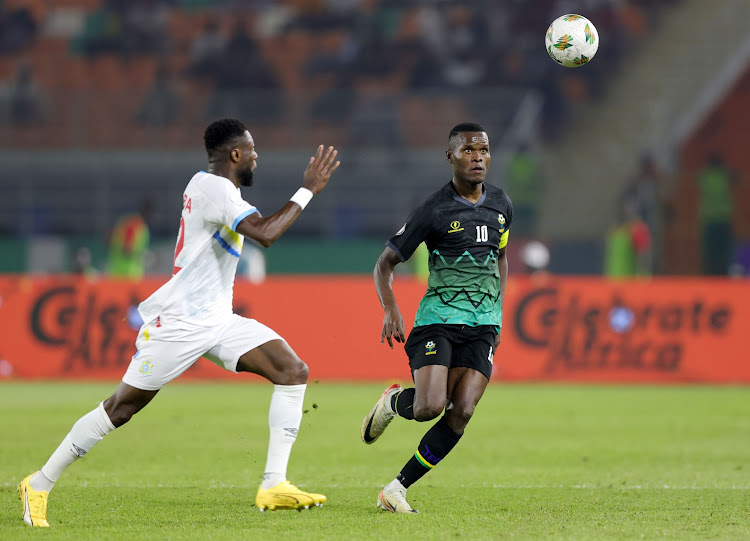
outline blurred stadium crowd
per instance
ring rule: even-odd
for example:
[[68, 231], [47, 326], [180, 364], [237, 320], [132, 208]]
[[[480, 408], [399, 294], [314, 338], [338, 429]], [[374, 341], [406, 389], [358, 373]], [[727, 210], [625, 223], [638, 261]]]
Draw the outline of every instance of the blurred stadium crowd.
[[443, 145], [444, 134], [422, 128], [434, 122], [435, 106], [464, 109], [467, 116], [503, 125], [514, 106], [514, 91], [537, 90], [542, 99], [543, 134], [553, 139], [571, 104], [600, 96], [606, 75], [617, 69], [623, 49], [658, 23], [661, 8], [674, 0], [588, 0], [587, 13], [607, 39], [602, 41], [597, 60], [584, 70], [561, 70], [538, 52], [543, 36], [539, 29], [574, 6], [565, 0], [480, 0], [469, 4], [436, 0], [58, 0], [17, 0], [0, 3], [0, 114], [7, 129], [0, 130], [2, 146], [95, 147], [194, 146], [191, 132], [187, 138], [185, 127], [198, 126], [221, 115], [252, 119], [253, 124], [285, 125], [264, 142], [264, 147], [317, 144], [320, 134], [332, 134], [339, 145]]
[[[8, 256], [0, 271], [56, 271], [90, 267], [91, 257], [99, 269], [119, 220], [130, 217], [145, 202], [153, 208], [146, 225], [161, 257], [153, 272], [169, 271], [180, 194], [192, 172], [204, 166], [200, 135], [209, 121], [225, 115], [244, 119], [256, 135], [262, 156], [263, 188], [252, 193], [253, 204], [269, 210], [284, 202], [298, 183], [298, 166], [320, 142], [337, 145], [347, 155], [341, 177], [304, 215], [290, 236], [324, 245], [330, 268], [360, 272], [371, 265], [369, 251], [383, 242], [421, 197], [446, 178], [443, 151], [448, 128], [460, 120], [477, 120], [488, 129], [493, 143], [492, 183], [499, 180], [515, 201], [515, 239], [540, 240], [537, 226], [545, 183], [544, 151], [563, 139], [560, 132], [578, 110], [607, 101], [610, 83], [649, 34], [657, 34], [673, 9], [688, 5], [675, 0], [478, 0], [472, 3], [435, 0], [0, 0], [0, 148], [6, 174], [0, 181], [0, 247]], [[691, 190], [665, 190], [665, 175], [646, 146], [629, 154], [635, 174], [626, 186], [613, 186], [611, 232], [594, 225], [576, 238], [553, 238], [545, 257], [554, 272], [640, 274], [696, 272], [701, 256], [703, 273], [725, 274], [732, 258], [732, 189], [743, 183], [730, 164], [701, 159], [691, 166], [701, 180], [700, 204]], [[544, 30], [555, 17], [568, 12], [586, 13], [603, 37], [595, 60], [582, 69], [561, 69], [543, 53]], [[703, 228], [711, 233], [707, 247], [684, 258], [671, 254], [676, 264], [667, 269], [662, 252], [687, 230], [694, 245], [699, 235], [693, 214], [710, 217]], [[299, 268], [298, 244], [291, 244], [287, 255], [270, 254], [289, 272]], [[362, 268], [346, 266], [359, 256], [334, 258], [344, 240], [361, 249]], [[510, 247], [525, 254], [523, 242]], [[712, 203], [703, 193], [720, 194]]]

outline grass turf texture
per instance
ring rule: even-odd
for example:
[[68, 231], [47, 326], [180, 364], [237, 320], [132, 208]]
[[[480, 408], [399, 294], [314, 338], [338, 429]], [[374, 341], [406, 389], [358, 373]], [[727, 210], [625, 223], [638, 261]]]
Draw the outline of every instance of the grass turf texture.
[[261, 513], [252, 505], [265, 462], [270, 384], [189, 384], [177, 382], [166, 387], [132, 422], [108, 435], [92, 452], [67, 470], [51, 494], [48, 512], [50, 530], [31, 529], [23, 523], [15, 486], [22, 477], [39, 468], [78, 418], [111, 393], [115, 384], [0, 383], [0, 539], [329, 539], [553, 538], [558, 539], [750, 539], [750, 388], [490, 385], [464, 437], [454, 451], [434, 470], [408, 491], [410, 501], [421, 515], [393, 515], [375, 509], [377, 493], [400, 470], [431, 423], [419, 424], [396, 419], [376, 444], [367, 447], [358, 439], [361, 420], [386, 385], [309, 385], [300, 435], [292, 454], [288, 477], [302, 488], [325, 493], [330, 499], [322, 509]]

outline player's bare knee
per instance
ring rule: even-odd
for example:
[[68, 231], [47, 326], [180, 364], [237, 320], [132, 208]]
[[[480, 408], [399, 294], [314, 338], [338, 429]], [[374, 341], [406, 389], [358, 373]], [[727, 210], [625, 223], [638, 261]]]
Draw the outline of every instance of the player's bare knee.
[[419, 404], [415, 403], [413, 408], [415, 420], [421, 422], [433, 420], [442, 414], [444, 408], [444, 404]]
[[119, 427], [127, 423], [138, 410], [131, 404], [124, 404], [111, 399], [104, 403], [105, 411], [111, 422], [115, 427]]
[[292, 363], [279, 375], [278, 379], [275, 383], [281, 385], [298, 385], [305, 384], [308, 378], [309, 372], [308, 366], [301, 360], [298, 359]]
[[468, 424], [475, 410], [475, 406], [466, 404], [453, 404], [446, 412], [446, 421], [451, 429], [458, 433], [463, 433], [463, 431]]
[[296, 376], [297, 384], [306, 384], [309, 374], [309, 369], [306, 363], [300, 360], [297, 365], [296, 372]]

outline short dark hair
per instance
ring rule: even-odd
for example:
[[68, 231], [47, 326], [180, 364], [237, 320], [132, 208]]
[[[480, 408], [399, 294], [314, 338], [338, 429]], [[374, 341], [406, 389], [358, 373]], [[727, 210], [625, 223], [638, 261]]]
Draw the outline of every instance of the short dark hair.
[[452, 147], [458, 134], [466, 132], [486, 132], [486, 130], [480, 125], [476, 123], [460, 123], [454, 127], [451, 131], [449, 135], [449, 147]]
[[239, 120], [226, 118], [212, 122], [206, 129], [204, 133], [204, 139], [205, 147], [209, 157], [219, 151], [228, 144], [243, 136], [247, 130], [245, 124]]

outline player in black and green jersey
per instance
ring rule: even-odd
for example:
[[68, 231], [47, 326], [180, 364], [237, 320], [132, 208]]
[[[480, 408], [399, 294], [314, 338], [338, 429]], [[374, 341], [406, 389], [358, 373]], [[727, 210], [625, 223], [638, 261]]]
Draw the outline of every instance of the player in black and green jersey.
[[[422, 422], [442, 416], [426, 433], [414, 454], [395, 479], [382, 490], [378, 498], [377, 507], [393, 512], [417, 512], [406, 502], [406, 489], [438, 464], [459, 441], [491, 377], [494, 352], [499, 343], [502, 320], [502, 307], [508, 271], [505, 250], [513, 214], [511, 201], [502, 189], [484, 183], [491, 158], [488, 135], [479, 124], [465, 123], [454, 127], [450, 134], [446, 156], [453, 169], [453, 179], [431, 196], [409, 216], [405, 224], [388, 242], [374, 269], [375, 286], [385, 312], [381, 337], [393, 349], [393, 340], [404, 342], [415, 385], [404, 390], [397, 383], [387, 389], [363, 421], [361, 435], [365, 443], [374, 443], [395, 416]], [[423, 241], [429, 251], [429, 275], [427, 292], [420, 303], [410, 337], [405, 341], [405, 325], [392, 288], [393, 272], [396, 265], [407, 260]]]

